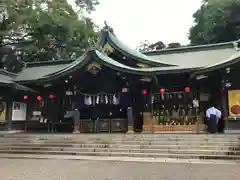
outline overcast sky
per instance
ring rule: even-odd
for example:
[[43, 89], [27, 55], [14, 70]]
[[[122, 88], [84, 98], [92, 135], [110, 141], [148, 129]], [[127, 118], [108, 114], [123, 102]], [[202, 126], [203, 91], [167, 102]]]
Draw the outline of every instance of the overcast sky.
[[173, 42], [179, 42], [182, 44], [188, 44], [188, 39], [187, 37], [189, 29], [193, 23], [192, 15], [200, 6], [202, 0], [99, 0], [100, 4], [97, 6], [96, 11], [91, 14], [91, 17], [94, 19], [95, 23], [101, 27], [103, 26], [105, 19], [109, 25], [114, 29], [114, 32], [117, 36], [120, 39], [131, 47], [134, 48], [138, 46], [142, 40], [147, 40], [150, 42], [155, 42], [160, 40], [167, 44]]

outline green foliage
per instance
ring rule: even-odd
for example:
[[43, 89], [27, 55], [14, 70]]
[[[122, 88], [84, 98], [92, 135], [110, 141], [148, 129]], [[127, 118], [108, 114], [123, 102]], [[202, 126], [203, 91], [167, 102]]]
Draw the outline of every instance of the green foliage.
[[217, 43], [236, 40], [240, 38], [240, 0], [204, 0], [202, 6], [194, 13], [193, 17], [195, 21], [195, 25], [190, 29], [189, 38], [191, 40], [191, 44], [196, 45], [202, 44]]
[[169, 43], [171, 44], [166, 45], [161, 41], [155, 42], [157, 43], [150, 44], [149, 41], [146, 40], [141, 42], [139, 47], [136, 49], [139, 50], [141, 52], [146, 52], [151, 51], [164, 49], [177, 48], [181, 47], [181, 44], [177, 42]]
[[173, 43], [168, 44], [167, 48], [169, 49], [172, 48], [177, 48], [181, 47], [181, 44], [177, 42], [173, 42]]
[[[71, 5], [65, 0], [2, 0], [0, 3], [0, 52], [4, 49], [12, 49], [17, 61], [36, 61], [59, 60], [70, 60], [80, 55], [88, 49], [93, 41], [97, 41], [98, 35], [97, 28], [94, 23], [90, 19], [83, 16], [80, 17], [78, 13], [74, 11]], [[85, 0], [76, 1], [79, 8], [83, 11], [92, 11], [97, 3], [97, 1]]]

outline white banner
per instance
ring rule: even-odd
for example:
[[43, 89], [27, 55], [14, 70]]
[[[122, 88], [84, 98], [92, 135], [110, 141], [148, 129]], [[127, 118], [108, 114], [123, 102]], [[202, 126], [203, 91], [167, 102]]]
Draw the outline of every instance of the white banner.
[[18, 102], [13, 102], [12, 111], [12, 121], [22, 121], [26, 120], [27, 107], [26, 103]]

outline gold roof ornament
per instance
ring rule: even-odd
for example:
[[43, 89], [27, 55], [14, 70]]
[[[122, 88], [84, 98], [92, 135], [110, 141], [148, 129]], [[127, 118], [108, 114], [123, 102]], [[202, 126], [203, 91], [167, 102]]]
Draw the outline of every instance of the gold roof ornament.
[[110, 53], [114, 52], [114, 48], [110, 45], [108, 43], [104, 45], [103, 48], [103, 52], [107, 52]]
[[149, 67], [149, 65], [141, 63], [137, 63], [137, 66], [141, 68], [145, 68]]

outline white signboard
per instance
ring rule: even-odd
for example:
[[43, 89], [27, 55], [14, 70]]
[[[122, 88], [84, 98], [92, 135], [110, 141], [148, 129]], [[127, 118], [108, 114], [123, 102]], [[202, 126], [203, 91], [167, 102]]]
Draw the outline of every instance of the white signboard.
[[13, 102], [12, 111], [12, 121], [21, 121], [26, 120], [27, 107], [26, 103], [18, 102]]

